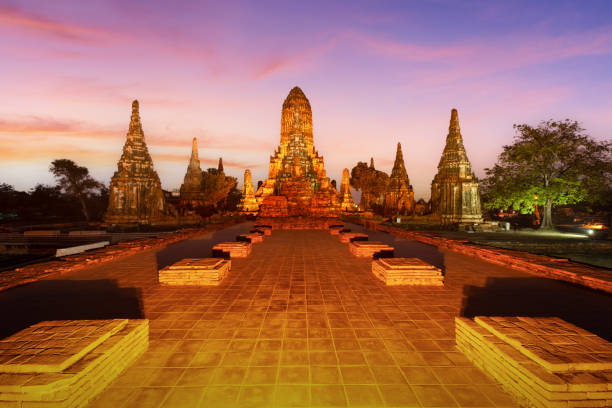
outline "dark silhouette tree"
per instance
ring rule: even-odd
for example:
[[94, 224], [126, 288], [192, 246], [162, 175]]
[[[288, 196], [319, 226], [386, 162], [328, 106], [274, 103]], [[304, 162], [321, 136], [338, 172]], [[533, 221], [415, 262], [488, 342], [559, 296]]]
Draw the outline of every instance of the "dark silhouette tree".
[[523, 213], [533, 213], [537, 206], [543, 206], [543, 217], [540, 229], [553, 229], [552, 210], [553, 206], [579, 203], [586, 200], [596, 201], [605, 199], [605, 191], [609, 191], [612, 184], [612, 145], [610, 141], [599, 142], [586, 135], [577, 122], [567, 119], [563, 121], [543, 121], [536, 128], [526, 124], [513, 125], [517, 132], [513, 145], [504, 146], [496, 164], [491, 168], [485, 169], [487, 176], [482, 182], [483, 194], [485, 198], [484, 207], [488, 209], [505, 209], [510, 207]]
[[56, 178], [58, 185], [62, 192], [77, 199], [81, 206], [81, 211], [88, 222], [90, 218], [87, 207], [87, 201], [88, 197], [101, 189], [103, 185], [91, 177], [87, 168], [82, 166], [79, 166], [71, 160], [67, 159], [55, 159], [50, 166], [50, 171]]

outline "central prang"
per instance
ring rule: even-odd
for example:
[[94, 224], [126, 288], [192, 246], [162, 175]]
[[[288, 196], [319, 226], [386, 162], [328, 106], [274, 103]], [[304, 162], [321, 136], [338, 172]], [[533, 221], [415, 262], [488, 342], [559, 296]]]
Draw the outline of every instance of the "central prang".
[[299, 87], [294, 87], [284, 101], [281, 116], [281, 135], [279, 147], [270, 159], [269, 176], [256, 193], [256, 200], [260, 207], [259, 216], [266, 217], [308, 216], [313, 217], [338, 217], [340, 213], [340, 207], [338, 193], [331, 184], [324, 168], [323, 158], [315, 151], [313, 141], [312, 111], [309, 101]]

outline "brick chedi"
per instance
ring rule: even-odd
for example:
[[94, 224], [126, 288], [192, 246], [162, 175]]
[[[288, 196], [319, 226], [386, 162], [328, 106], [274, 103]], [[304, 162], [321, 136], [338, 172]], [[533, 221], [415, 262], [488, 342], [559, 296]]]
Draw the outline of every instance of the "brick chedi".
[[132, 104], [132, 113], [128, 132], [122, 155], [118, 163], [118, 169], [114, 174], [110, 183], [110, 191], [108, 208], [105, 217], [105, 222], [109, 224], [143, 224], [176, 223], [176, 210], [170, 205], [166, 203], [159, 177], [153, 167], [153, 163], [145, 142], [139, 114], [139, 102], [135, 100]]
[[202, 180], [202, 172], [198, 155], [198, 148], [197, 139], [193, 137], [192, 146], [192, 150], [189, 164], [186, 173], [184, 177], [184, 181], [180, 188], [180, 196], [182, 201], [188, 201], [188, 202], [201, 200], [202, 194], [201, 184]]
[[259, 206], [256, 201], [252, 181], [252, 176], [250, 170], [246, 168], [244, 175], [244, 182], [242, 194], [241, 199], [239, 205], [239, 212], [246, 214], [255, 214], [259, 211]]
[[400, 143], [398, 143], [397, 148], [395, 161], [389, 181], [384, 200], [384, 211], [386, 215], [390, 215], [399, 214], [403, 215], [412, 214], [414, 210], [414, 193], [407, 174], [405, 167]]
[[349, 169], [345, 168], [342, 175], [342, 181], [340, 189], [340, 207], [343, 212], [353, 212], [356, 210], [353, 198], [350, 189], [350, 178]]
[[335, 217], [339, 215], [340, 209], [338, 194], [326, 174], [322, 157], [315, 151], [313, 142], [312, 111], [308, 100], [300, 88], [294, 87], [290, 92], [283, 104], [281, 118], [281, 131], [280, 146], [270, 158], [269, 173], [268, 177], [258, 190], [255, 197], [260, 207], [260, 216], [265, 217], [294, 216], [327, 217]]
[[439, 215], [442, 223], [469, 223], [482, 221], [481, 202], [478, 182], [473, 172], [464, 147], [460, 130], [457, 109], [452, 109], [449, 130], [444, 150], [438, 166], [438, 172], [431, 183], [431, 209], [433, 213]]

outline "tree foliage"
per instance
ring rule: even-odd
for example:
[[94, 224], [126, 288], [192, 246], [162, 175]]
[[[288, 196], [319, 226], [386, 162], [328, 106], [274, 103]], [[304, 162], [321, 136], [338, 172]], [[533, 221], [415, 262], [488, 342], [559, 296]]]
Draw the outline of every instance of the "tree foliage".
[[385, 172], [374, 169], [373, 160], [372, 159], [369, 167], [366, 162], [358, 162], [356, 166], [352, 168], [351, 172], [350, 185], [354, 188], [361, 191], [361, 196], [360, 207], [365, 210], [371, 208], [375, 205], [382, 203], [382, 198], [386, 189], [390, 177]]
[[[228, 203], [228, 197], [235, 197], [234, 189], [237, 191], [237, 179], [234, 177], [226, 176], [225, 173], [217, 168], [210, 168], [202, 172], [202, 181], [201, 183], [204, 200], [204, 205], [211, 206], [216, 209], [221, 207], [225, 208]], [[229, 194], [233, 192], [234, 194]]]
[[484, 207], [488, 209], [502, 209], [511, 208], [522, 213], [532, 213], [536, 205], [545, 208], [541, 228], [552, 228], [552, 206], [574, 204], [587, 200], [596, 201], [605, 199], [604, 191], [610, 188], [612, 181], [612, 146], [610, 142], [599, 142], [586, 135], [578, 122], [567, 119], [563, 121], [543, 121], [536, 128], [526, 124], [514, 125], [516, 135], [513, 144], [504, 146], [496, 164], [491, 168], [484, 169], [487, 176], [482, 182]]
[[82, 166], [79, 166], [71, 160], [67, 159], [56, 159], [51, 164], [50, 171], [56, 178], [58, 185], [62, 192], [77, 199], [81, 206], [81, 210], [87, 221], [89, 221], [90, 217], [87, 207], [87, 201], [90, 195], [99, 192], [103, 185], [91, 177], [87, 168]]

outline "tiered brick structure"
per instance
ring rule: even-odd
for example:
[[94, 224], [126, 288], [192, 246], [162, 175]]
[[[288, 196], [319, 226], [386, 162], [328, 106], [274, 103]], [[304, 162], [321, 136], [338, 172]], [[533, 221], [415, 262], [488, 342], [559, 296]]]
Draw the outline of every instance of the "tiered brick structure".
[[232, 242], [220, 242], [215, 245], [212, 249], [214, 254], [219, 254], [223, 253], [228, 254], [230, 258], [244, 258], [248, 256], [251, 252], [252, 248], [252, 243], [248, 242], [240, 241], [236, 241]]
[[345, 168], [342, 175], [342, 180], [340, 190], [340, 195], [341, 199], [340, 204], [341, 211], [346, 212], [355, 212], [356, 208], [350, 189], [350, 176], [349, 169]]
[[255, 197], [260, 207], [259, 216], [266, 217], [302, 216], [317, 217], [337, 217], [341, 211], [337, 191], [332, 187], [329, 179], [326, 175], [323, 160], [314, 149], [312, 125], [312, 113], [309, 101], [299, 87], [293, 87], [283, 104], [281, 119], [281, 134], [280, 145], [270, 160], [268, 177], [258, 190]]
[[438, 286], [443, 286], [444, 282], [444, 277], [440, 269], [423, 261], [418, 258], [380, 258], [382, 259], [372, 261], [372, 270], [373, 274], [387, 285], [415, 285]]
[[446, 144], [438, 168], [438, 172], [431, 183], [431, 209], [433, 213], [439, 215], [442, 223], [470, 223], [482, 221], [481, 202], [478, 182], [473, 172], [464, 147], [460, 130], [457, 110], [453, 109], [451, 113], [449, 132], [446, 139]]
[[412, 214], [414, 210], [414, 193], [407, 174], [405, 167], [400, 143], [398, 142], [395, 161], [389, 181], [384, 200], [384, 211], [385, 215], [392, 215], [399, 214], [403, 215]]
[[241, 199], [239, 205], [239, 211], [243, 214], [252, 214], [256, 215], [259, 209], [259, 206], [255, 197], [252, 181], [252, 176], [250, 170], [246, 168], [244, 175], [244, 182], [242, 194]]
[[118, 319], [109, 320], [86, 320], [42, 321], [0, 341], [0, 405], [4, 407], [56, 407], [71, 408], [84, 407], [102, 391], [110, 383], [145, 352], [148, 346], [149, 331], [148, 320]]
[[176, 210], [172, 206], [166, 203], [159, 178], [153, 167], [153, 163], [145, 142], [139, 114], [139, 105], [136, 99], [132, 104], [132, 113], [126, 142], [116, 171], [111, 179], [108, 209], [105, 215], [105, 223], [110, 224], [144, 224], [177, 223]]
[[455, 317], [456, 338], [457, 348], [461, 351], [477, 366], [498, 381], [505, 390], [516, 398], [521, 406], [542, 408], [567, 407], [610, 407], [612, 402], [612, 344], [589, 332], [573, 325], [559, 318], [543, 317], [490, 317], [480, 316], [473, 320], [462, 317]]
[[181, 201], [191, 202], [200, 200], [202, 195], [201, 185], [202, 177], [202, 172], [198, 155], [198, 150], [197, 139], [193, 137], [192, 146], [192, 150], [189, 164], [184, 178], [184, 182], [180, 188], [180, 195]]
[[371, 258], [377, 255], [393, 256], [394, 247], [392, 247], [379, 241], [363, 241], [357, 240], [349, 242], [349, 249], [352, 254], [358, 257], [367, 257]]
[[197, 286], [208, 285], [219, 285], [228, 273], [231, 267], [231, 261], [217, 258], [186, 258], [174, 264], [159, 270], [158, 277], [160, 283], [166, 285], [193, 285]]

